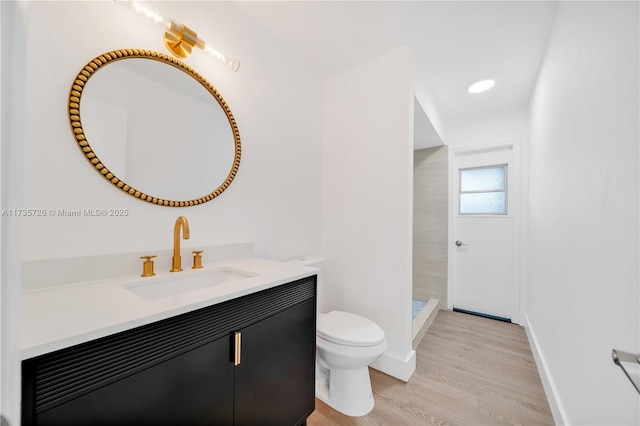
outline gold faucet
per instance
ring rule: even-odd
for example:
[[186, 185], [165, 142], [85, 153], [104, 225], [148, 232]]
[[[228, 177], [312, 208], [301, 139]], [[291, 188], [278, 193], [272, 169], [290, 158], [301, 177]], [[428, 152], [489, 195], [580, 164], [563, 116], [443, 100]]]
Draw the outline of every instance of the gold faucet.
[[172, 267], [170, 272], [178, 272], [183, 270], [181, 267], [180, 244], [180, 227], [183, 231], [183, 239], [190, 239], [189, 230], [189, 225], [187, 219], [183, 216], [177, 217], [174, 227], [174, 243], [173, 248]]

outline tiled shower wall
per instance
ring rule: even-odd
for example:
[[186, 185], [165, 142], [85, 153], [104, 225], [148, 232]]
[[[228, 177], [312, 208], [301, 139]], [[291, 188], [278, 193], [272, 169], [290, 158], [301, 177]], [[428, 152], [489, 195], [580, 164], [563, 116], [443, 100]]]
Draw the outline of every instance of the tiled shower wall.
[[413, 299], [425, 300], [434, 298], [440, 301], [439, 307], [447, 309], [448, 227], [448, 146], [441, 146], [414, 151], [413, 259]]

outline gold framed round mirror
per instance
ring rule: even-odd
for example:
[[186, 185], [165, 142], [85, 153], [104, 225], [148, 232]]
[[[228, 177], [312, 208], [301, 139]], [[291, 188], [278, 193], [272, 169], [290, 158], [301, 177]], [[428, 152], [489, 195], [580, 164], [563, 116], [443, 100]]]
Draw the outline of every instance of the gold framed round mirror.
[[142, 201], [169, 207], [184, 207], [202, 204], [218, 196], [230, 185], [238, 171], [241, 154], [240, 137], [237, 124], [228, 105], [213, 85], [188, 65], [163, 53], [137, 49], [109, 51], [91, 60], [76, 76], [71, 89], [68, 104], [69, 118], [73, 134], [79, 148], [95, 170], [117, 188]]

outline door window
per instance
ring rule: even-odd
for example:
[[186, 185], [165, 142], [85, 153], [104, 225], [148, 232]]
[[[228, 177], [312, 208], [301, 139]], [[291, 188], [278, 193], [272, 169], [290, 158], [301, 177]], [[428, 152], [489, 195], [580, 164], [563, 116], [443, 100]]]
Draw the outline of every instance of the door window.
[[472, 168], [459, 169], [459, 180], [460, 184], [459, 193], [459, 214], [462, 215], [507, 215], [507, 164], [500, 165]]

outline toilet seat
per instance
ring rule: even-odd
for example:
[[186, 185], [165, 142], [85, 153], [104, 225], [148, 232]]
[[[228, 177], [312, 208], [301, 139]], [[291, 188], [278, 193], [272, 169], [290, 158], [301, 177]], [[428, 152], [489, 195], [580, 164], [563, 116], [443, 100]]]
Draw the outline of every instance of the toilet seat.
[[362, 347], [369, 347], [378, 345], [385, 340], [384, 331], [378, 325], [366, 318], [355, 314], [341, 311], [332, 311], [324, 315], [320, 316], [317, 321], [317, 336], [327, 341], [340, 345]]

